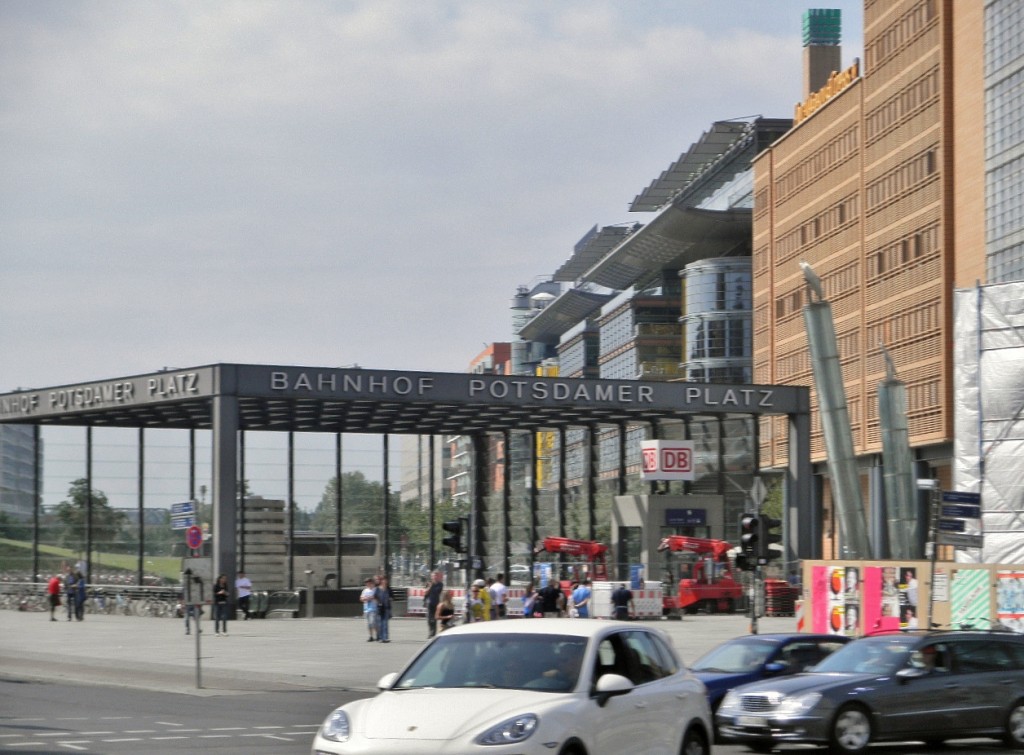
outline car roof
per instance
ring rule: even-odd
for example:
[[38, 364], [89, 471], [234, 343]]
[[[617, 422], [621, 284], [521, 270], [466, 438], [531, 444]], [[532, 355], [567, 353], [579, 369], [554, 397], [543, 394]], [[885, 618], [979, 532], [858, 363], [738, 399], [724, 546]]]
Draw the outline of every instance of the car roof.
[[760, 641], [768, 643], [780, 643], [793, 640], [818, 641], [824, 640], [828, 641], [849, 642], [854, 638], [844, 635], [837, 635], [821, 633], [809, 633], [793, 632], [791, 633], [779, 633], [749, 634], [725, 640], [722, 644], [744, 641]]
[[572, 636], [589, 638], [602, 635], [612, 631], [626, 629], [644, 631], [652, 631], [665, 636], [661, 628], [649, 627], [637, 623], [606, 620], [584, 620], [568, 618], [547, 618], [543, 619], [517, 619], [476, 622], [469, 624], [456, 625], [439, 636], [470, 634], [519, 634]]

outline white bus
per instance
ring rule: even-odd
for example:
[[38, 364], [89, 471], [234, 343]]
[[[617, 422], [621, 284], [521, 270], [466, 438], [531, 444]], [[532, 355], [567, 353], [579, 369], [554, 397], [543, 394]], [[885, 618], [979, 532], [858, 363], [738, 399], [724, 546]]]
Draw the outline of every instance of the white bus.
[[341, 579], [339, 583], [337, 572], [336, 541], [333, 533], [295, 532], [292, 551], [294, 571], [297, 580], [308, 570], [312, 570], [314, 584], [329, 587], [343, 587], [362, 586], [366, 579], [383, 573], [383, 567], [379, 536], [375, 534], [344, 534], [340, 538], [341, 560]]

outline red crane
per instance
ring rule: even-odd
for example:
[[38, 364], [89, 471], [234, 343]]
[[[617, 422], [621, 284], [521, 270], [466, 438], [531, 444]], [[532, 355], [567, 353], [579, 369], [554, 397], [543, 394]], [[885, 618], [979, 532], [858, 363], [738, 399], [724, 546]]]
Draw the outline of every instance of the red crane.
[[674, 596], [664, 596], [665, 610], [678, 610], [694, 612], [701, 608], [709, 612], [731, 612], [742, 595], [743, 587], [735, 578], [727, 553], [734, 547], [727, 542], [719, 540], [678, 535], [663, 538], [657, 550], [672, 552], [686, 552], [696, 554], [697, 558], [689, 566], [690, 574], [681, 574], [678, 584], [678, 594]]

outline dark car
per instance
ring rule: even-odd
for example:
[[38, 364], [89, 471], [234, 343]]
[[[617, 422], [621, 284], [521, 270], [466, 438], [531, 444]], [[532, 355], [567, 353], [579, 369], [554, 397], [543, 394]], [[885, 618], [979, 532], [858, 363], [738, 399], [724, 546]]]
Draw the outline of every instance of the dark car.
[[864, 752], [873, 741], [922, 741], [934, 747], [949, 739], [982, 736], [1001, 738], [1008, 747], [1024, 748], [1024, 635], [1002, 632], [964, 631], [917, 631], [869, 636], [847, 644], [817, 665], [813, 670], [798, 675], [746, 684], [727, 693], [717, 710], [716, 723], [722, 740], [742, 743], [756, 751], [767, 752], [780, 743], [827, 744], [832, 752], [847, 755]]
[[844, 635], [778, 633], [743, 636], [729, 640], [717, 646], [691, 664], [690, 668], [705, 685], [712, 710], [716, 710], [726, 693], [734, 687], [763, 679], [798, 673], [815, 664], [853, 639]]

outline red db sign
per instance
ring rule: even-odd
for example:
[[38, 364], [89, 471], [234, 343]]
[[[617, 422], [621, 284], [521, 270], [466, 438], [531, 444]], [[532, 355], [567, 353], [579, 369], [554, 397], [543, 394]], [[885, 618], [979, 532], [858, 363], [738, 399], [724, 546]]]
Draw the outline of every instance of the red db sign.
[[642, 465], [641, 480], [694, 480], [693, 461], [693, 445], [691, 441], [654, 440], [641, 442]]

